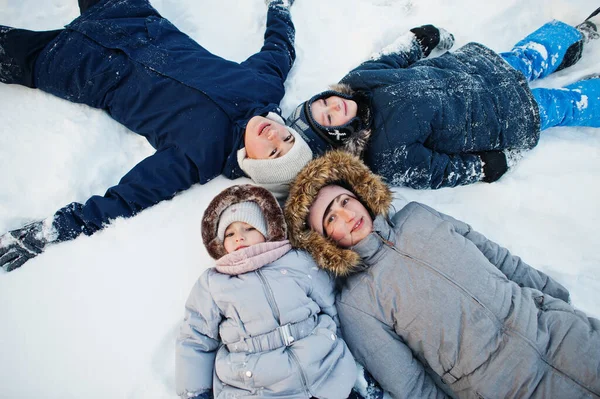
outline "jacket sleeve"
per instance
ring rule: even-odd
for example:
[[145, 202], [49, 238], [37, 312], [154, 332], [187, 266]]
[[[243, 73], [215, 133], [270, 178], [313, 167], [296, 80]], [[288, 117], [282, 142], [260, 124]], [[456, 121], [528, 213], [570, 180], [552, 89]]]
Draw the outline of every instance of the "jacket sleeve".
[[212, 389], [213, 372], [216, 353], [220, 343], [219, 333], [219, 326], [222, 316], [209, 291], [209, 269], [199, 279], [191, 290], [185, 306], [185, 314], [176, 343], [176, 391], [179, 396], [185, 395], [192, 396]]
[[309, 271], [308, 275], [312, 283], [312, 285], [308, 294], [310, 298], [314, 300], [320, 308], [322, 313], [324, 313], [332, 317], [338, 328], [340, 327], [338, 313], [335, 304], [335, 282], [332, 276], [324, 270], [318, 268], [315, 262], [310, 257]]
[[474, 230], [467, 224], [458, 220], [429, 208], [443, 219], [451, 223], [454, 227], [455, 231], [462, 235], [473, 243], [489, 261], [489, 262], [495, 266], [509, 279], [513, 281], [522, 287], [527, 287], [536, 289], [546, 294], [562, 300], [568, 303], [570, 296], [569, 291], [563, 286], [547, 275], [528, 265], [519, 257], [511, 254], [509, 250], [488, 239], [482, 234]]
[[[264, 44], [259, 52], [251, 56], [241, 64], [255, 70], [259, 73], [271, 75], [275, 78], [280, 80], [282, 86], [295, 60], [296, 56], [294, 45], [295, 32], [295, 28], [291, 19], [289, 9], [273, 4], [268, 7], [266, 27], [264, 38]], [[271, 102], [278, 103], [281, 99]]]
[[[380, 51], [372, 55], [370, 60], [364, 62], [352, 71], [351, 73], [356, 71], [367, 70], [396, 69], [406, 68], [424, 57], [420, 46], [412, 32], [407, 32], [398, 38], [391, 44], [387, 46]], [[343, 79], [340, 83], [344, 83]]]
[[366, 368], [380, 384], [382, 388], [394, 398], [447, 398], [446, 394], [441, 388], [437, 386], [420, 361], [414, 357], [411, 350], [391, 327], [357, 309], [339, 301], [338, 306], [344, 337], [356, 360]]
[[382, 161], [391, 167], [383, 169], [392, 171], [396, 176], [385, 176], [388, 180], [400, 183], [415, 189], [436, 189], [444, 187], [452, 187], [470, 184], [480, 181], [483, 177], [483, 172], [481, 158], [473, 154], [447, 154], [434, 151], [420, 143], [416, 143], [408, 146], [401, 146], [389, 157], [382, 157]]
[[58, 241], [64, 241], [74, 239], [81, 233], [91, 235], [101, 229], [113, 219], [120, 217], [131, 217], [139, 212], [164, 200], [172, 198], [177, 192], [187, 189], [193, 184], [198, 182], [200, 177], [197, 168], [184, 152], [175, 146], [171, 146], [161, 150], [141, 161], [122, 178], [119, 184], [108, 189], [104, 196], [93, 196], [85, 204], [77, 203], [72, 203], [55, 212], [53, 224], [58, 233]]

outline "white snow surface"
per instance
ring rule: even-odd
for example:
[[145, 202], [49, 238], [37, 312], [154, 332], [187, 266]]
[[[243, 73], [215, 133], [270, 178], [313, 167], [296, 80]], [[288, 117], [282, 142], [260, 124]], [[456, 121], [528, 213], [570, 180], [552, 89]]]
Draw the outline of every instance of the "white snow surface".
[[[174, 398], [174, 343], [189, 290], [202, 271], [213, 263], [201, 243], [200, 222], [205, 206], [222, 188], [249, 180], [231, 181], [221, 177], [203, 186], [198, 185], [129, 219], [118, 219], [100, 233], [56, 245], [11, 274], [0, 271], [0, 398]], [[566, 286], [572, 293], [573, 306], [596, 317], [600, 316], [600, 211], [600, 129], [587, 128], [556, 128], [543, 132], [539, 145], [497, 182], [450, 189], [418, 191], [402, 188], [394, 190], [408, 200], [418, 200], [464, 221]], [[579, 0], [296, 0], [291, 12], [297, 29], [296, 45], [298, 58], [286, 84], [287, 92], [281, 106], [286, 116], [296, 104], [340, 79], [351, 68], [389, 44], [412, 27], [428, 23], [442, 26], [456, 36], [455, 48], [475, 40], [497, 51], [508, 51], [514, 43], [553, 17], [575, 26], [599, 5], [595, 0]], [[48, 216], [72, 201], [84, 202], [90, 195], [102, 194], [139, 161], [154, 152], [145, 139], [127, 130], [101, 111], [62, 100], [42, 92], [14, 85], [0, 85], [0, 233]], [[152, 4], [178, 27], [216, 54], [240, 62], [261, 47], [266, 14], [264, 0], [154, 0]], [[60, 28], [79, 14], [75, 0], [0, 0], [0, 23], [40, 31]], [[587, 45], [580, 63], [534, 84], [538, 87], [561, 87], [591, 73], [599, 72], [600, 41]]]

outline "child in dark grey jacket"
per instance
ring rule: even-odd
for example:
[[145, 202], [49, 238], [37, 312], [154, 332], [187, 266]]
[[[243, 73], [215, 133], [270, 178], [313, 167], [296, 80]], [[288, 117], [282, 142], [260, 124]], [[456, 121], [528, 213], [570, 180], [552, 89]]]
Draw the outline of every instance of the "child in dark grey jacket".
[[392, 198], [390, 189], [357, 158], [341, 151], [334, 151], [309, 163], [300, 173], [291, 188], [285, 211], [292, 244], [310, 252], [321, 267], [345, 278], [342, 291], [337, 298], [337, 307], [345, 339], [357, 360], [365, 365], [385, 390], [395, 398], [438, 397], [453, 396], [465, 398], [596, 398], [600, 397], [600, 321], [575, 310], [569, 303], [569, 293], [566, 288], [464, 223], [413, 201], [393, 215], [389, 213]]
[[209, 398], [214, 391], [214, 397], [348, 398], [357, 376], [357, 366], [345, 343], [337, 334], [338, 318], [335, 306], [333, 281], [327, 272], [319, 269], [307, 252], [292, 250], [286, 238], [286, 227], [282, 211], [273, 195], [264, 188], [250, 185], [228, 187], [213, 199], [204, 214], [202, 224], [202, 237], [209, 254], [216, 260], [216, 266], [205, 271], [194, 286], [186, 303], [185, 317], [177, 340], [176, 361], [177, 394], [184, 398]]

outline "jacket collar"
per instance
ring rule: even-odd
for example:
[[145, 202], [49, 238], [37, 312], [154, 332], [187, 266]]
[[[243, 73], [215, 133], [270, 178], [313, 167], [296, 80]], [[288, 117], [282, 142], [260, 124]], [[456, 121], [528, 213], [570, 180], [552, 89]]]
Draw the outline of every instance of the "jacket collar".
[[353, 250], [359, 255], [362, 260], [364, 268], [367, 268], [377, 263], [383, 254], [381, 253], [381, 249], [384, 245], [384, 240], [392, 241], [393, 235], [393, 228], [389, 221], [382, 215], [378, 215], [373, 222], [373, 232], [371, 233], [357, 244], [351, 248]]

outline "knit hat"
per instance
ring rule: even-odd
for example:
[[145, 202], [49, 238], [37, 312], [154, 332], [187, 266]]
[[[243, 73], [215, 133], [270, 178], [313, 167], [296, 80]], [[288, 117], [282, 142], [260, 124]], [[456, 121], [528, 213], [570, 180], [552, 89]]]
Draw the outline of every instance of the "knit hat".
[[283, 211], [274, 196], [266, 188], [248, 184], [229, 186], [212, 199], [205, 211], [202, 220], [202, 236], [203, 242], [210, 256], [214, 259], [218, 259], [227, 254], [223, 244], [224, 231], [233, 221], [243, 221], [253, 226], [264, 235], [267, 242], [285, 240], [287, 236], [287, 230], [283, 215]]
[[217, 233], [217, 237], [222, 241], [224, 241], [224, 235], [228, 226], [235, 222], [244, 222], [254, 227], [267, 239], [268, 237], [266, 224], [264, 216], [259, 206], [254, 202], [240, 202], [230, 206], [223, 211], [219, 219]]
[[326, 210], [333, 200], [337, 197], [343, 194], [346, 194], [354, 198], [356, 197], [354, 193], [338, 185], [329, 185], [320, 189], [316, 198], [310, 207], [308, 218], [310, 227], [321, 235], [325, 235], [323, 231], [323, 218]]
[[[238, 164], [243, 171], [257, 184], [268, 189], [278, 198], [285, 198], [289, 189], [289, 185], [298, 173], [313, 157], [313, 153], [303, 138], [293, 129], [287, 127], [295, 140], [294, 144], [286, 154], [276, 159], [248, 159], [245, 147], [238, 150], [237, 155]], [[283, 119], [277, 114], [271, 112], [265, 117], [285, 126]]]
[[343, 125], [330, 127], [326, 127], [320, 124], [314, 119], [310, 110], [311, 105], [316, 101], [333, 96], [337, 96], [349, 100], [357, 101], [352, 95], [333, 90], [327, 90], [312, 97], [307, 101], [301, 103], [287, 119], [285, 123], [303, 136], [310, 147], [315, 154], [321, 155], [330, 148], [339, 148], [353, 133], [365, 128], [360, 118], [356, 116]]

